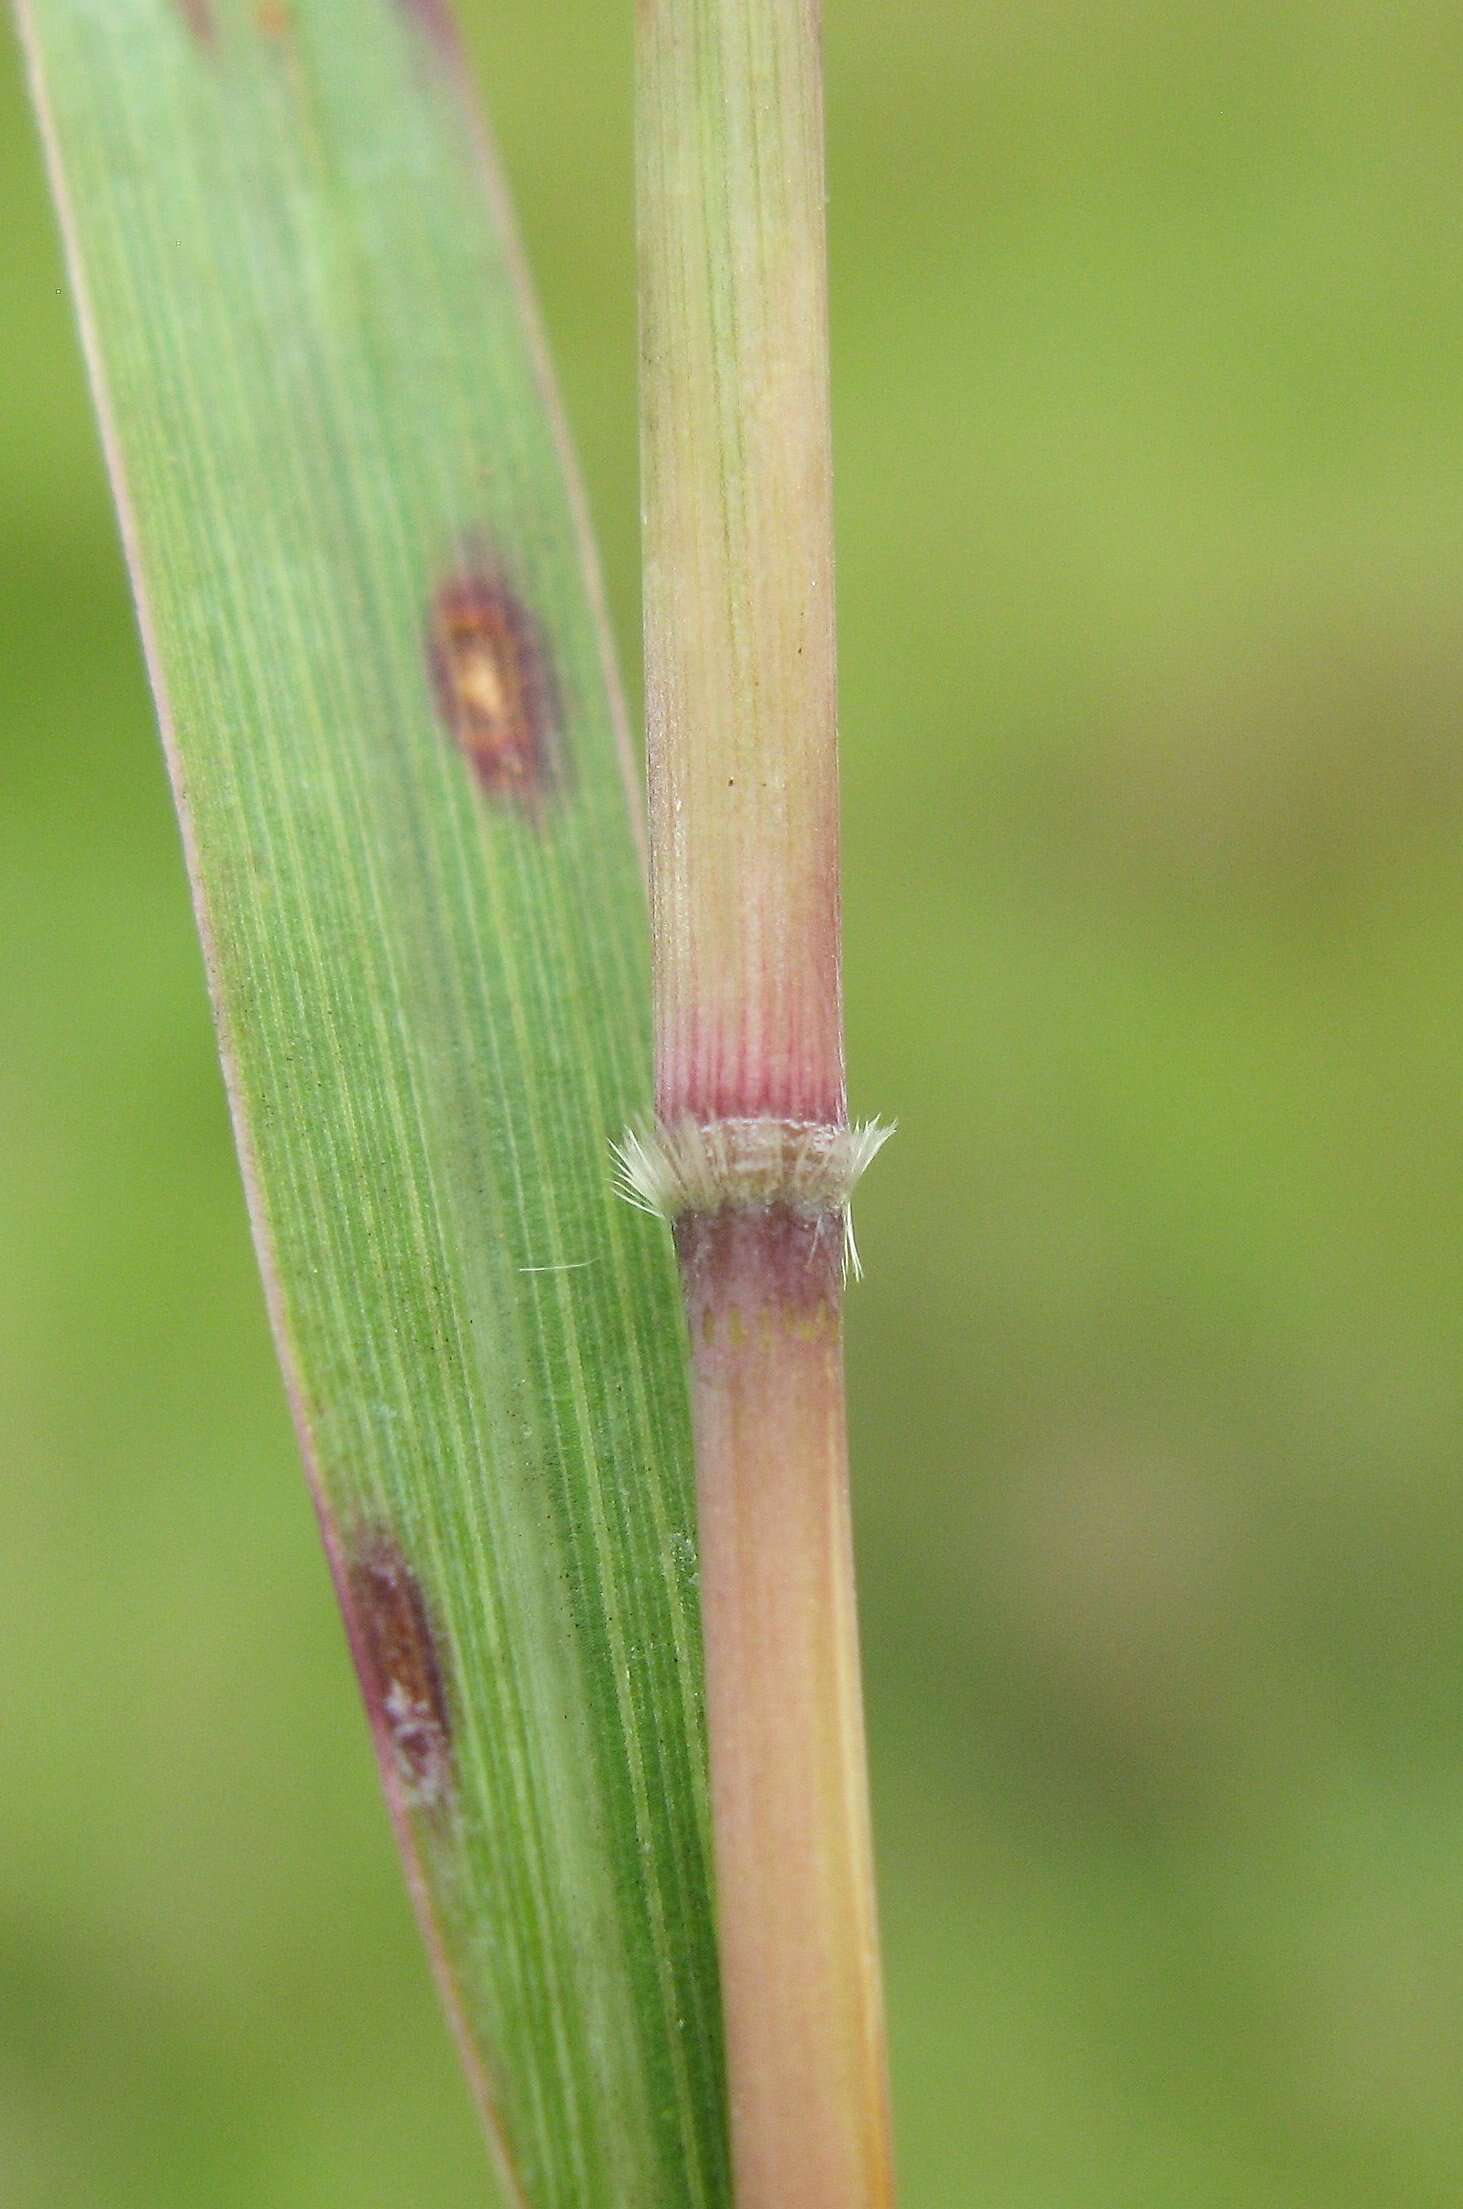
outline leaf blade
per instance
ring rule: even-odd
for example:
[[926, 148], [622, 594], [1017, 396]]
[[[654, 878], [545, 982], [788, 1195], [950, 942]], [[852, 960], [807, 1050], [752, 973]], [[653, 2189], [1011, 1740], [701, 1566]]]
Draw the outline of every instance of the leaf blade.
[[[606, 1141], [645, 1100], [650, 1082], [643, 890], [623, 779], [623, 743], [574, 490], [476, 116], [436, 10], [381, 0], [181, 8], [174, 0], [29, 0], [24, 12], [114, 464], [133, 511], [127, 535], [188, 843], [232, 1097], [281, 1349], [387, 1777], [470, 2057], [490, 2087], [518, 2197], [537, 2204], [724, 2200], [719, 2034], [709, 1915], [682, 1332], [666, 1239], [613, 1198]], [[443, 593], [467, 582], [479, 593], [454, 691], [432, 659]], [[520, 726], [535, 719], [559, 758], [550, 776]], [[430, 1784], [434, 1757], [450, 1761], [450, 1805]], [[387, 1710], [393, 1684], [426, 1719]]]

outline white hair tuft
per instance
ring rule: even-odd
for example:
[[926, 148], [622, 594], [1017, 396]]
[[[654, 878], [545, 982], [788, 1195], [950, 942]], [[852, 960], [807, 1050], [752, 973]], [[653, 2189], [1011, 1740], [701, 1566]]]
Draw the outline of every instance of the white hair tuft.
[[808, 1215], [842, 1214], [845, 1271], [858, 1279], [861, 1269], [853, 1234], [850, 1201], [856, 1183], [895, 1128], [873, 1121], [851, 1126], [758, 1117], [731, 1118], [704, 1124], [687, 1115], [670, 1122], [650, 1120], [631, 1127], [613, 1147], [618, 1193], [634, 1207], [671, 1221], [683, 1213], [784, 1204]]

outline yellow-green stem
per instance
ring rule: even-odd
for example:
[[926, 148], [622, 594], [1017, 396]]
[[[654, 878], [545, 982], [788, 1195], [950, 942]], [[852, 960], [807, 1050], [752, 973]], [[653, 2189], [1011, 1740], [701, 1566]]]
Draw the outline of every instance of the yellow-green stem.
[[840, 1124], [845, 1116], [841, 1023], [832, 532], [820, 61], [815, 0], [639, 0], [638, 197], [640, 264], [645, 629], [659, 1111], [664, 1119], [757, 1116]]

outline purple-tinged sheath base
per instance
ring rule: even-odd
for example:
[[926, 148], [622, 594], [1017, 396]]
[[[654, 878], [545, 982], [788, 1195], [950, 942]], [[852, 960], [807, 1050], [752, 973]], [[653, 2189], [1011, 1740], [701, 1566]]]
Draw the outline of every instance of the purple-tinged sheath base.
[[735, 1346], [740, 1331], [772, 1316], [795, 1323], [801, 1329], [837, 1328], [843, 1278], [844, 1228], [842, 1211], [810, 1212], [784, 1203], [684, 1212], [673, 1225], [693, 1346], [697, 1356]]

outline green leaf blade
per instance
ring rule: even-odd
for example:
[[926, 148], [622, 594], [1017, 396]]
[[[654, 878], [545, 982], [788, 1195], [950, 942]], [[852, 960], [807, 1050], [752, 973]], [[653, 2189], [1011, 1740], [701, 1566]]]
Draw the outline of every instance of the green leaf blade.
[[667, 1238], [615, 1200], [606, 1144], [649, 1098], [648, 976], [640, 860], [626, 793], [623, 738], [574, 488], [480, 128], [438, 9], [397, 0], [29, 0], [24, 13], [164, 719], [275, 1327], [429, 1940], [504, 2148], [508, 2198], [554, 2207], [724, 2201], [719, 2023], [710, 1925], [683, 1331]]

